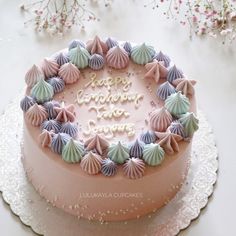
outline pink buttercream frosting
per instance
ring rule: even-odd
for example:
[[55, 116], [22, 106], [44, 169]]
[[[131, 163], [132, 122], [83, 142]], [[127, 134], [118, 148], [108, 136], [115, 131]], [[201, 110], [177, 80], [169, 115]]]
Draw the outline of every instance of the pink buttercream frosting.
[[155, 80], [158, 84], [159, 79], [161, 78], [165, 78], [167, 75], [168, 71], [166, 67], [164, 66], [164, 62], [160, 62], [155, 59], [154, 58], [153, 62], [147, 63], [145, 66], [145, 67], [147, 71], [145, 75], [145, 78], [150, 78], [155, 79]]
[[114, 46], [116, 47], [112, 47], [108, 52], [106, 56], [108, 66], [112, 67], [116, 69], [121, 69], [127, 67], [129, 63], [129, 58], [128, 54], [123, 48], [119, 46]]
[[103, 55], [108, 51], [108, 47], [107, 47], [106, 43], [104, 43], [98, 36], [94, 36], [96, 37], [92, 40], [89, 40], [87, 43], [87, 50], [92, 54], [96, 54], [94, 53], [98, 54]]
[[150, 115], [150, 124], [151, 128], [155, 131], [159, 131], [161, 132], [166, 131], [167, 127], [168, 128], [172, 121], [172, 117], [168, 110], [164, 107], [162, 107], [162, 108], [154, 110]]
[[56, 107], [54, 108], [57, 113], [56, 120], [60, 122], [74, 122], [75, 120], [75, 106], [72, 104], [70, 104], [66, 106], [65, 107], [63, 103], [62, 107]]
[[67, 63], [61, 66], [60, 70], [59, 71], [59, 76], [64, 80], [66, 84], [70, 84], [74, 83], [78, 80], [80, 76], [80, 72], [78, 68], [70, 62], [68, 63]]
[[130, 158], [124, 165], [123, 169], [126, 176], [131, 179], [137, 179], [142, 177], [144, 173], [145, 169], [145, 165], [143, 161], [144, 160], [142, 160], [138, 158]]
[[179, 152], [179, 146], [178, 142], [182, 140], [183, 138], [179, 135], [169, 132], [155, 132], [156, 135], [158, 139], [158, 143], [165, 151], [168, 155], [172, 155], [176, 152]]
[[37, 103], [35, 104], [31, 107], [29, 109], [26, 113], [26, 117], [29, 122], [34, 126], [40, 126], [44, 120], [46, 120], [48, 118], [48, 114], [45, 108], [41, 105], [38, 105]]
[[49, 58], [45, 58], [42, 63], [41, 67], [44, 74], [46, 78], [49, 78], [57, 75], [59, 68], [59, 66], [55, 60]]
[[92, 152], [88, 152], [82, 159], [80, 164], [82, 169], [87, 173], [92, 175], [100, 173], [102, 160], [101, 156]]
[[174, 80], [173, 83], [176, 87], [176, 91], [181, 91], [185, 96], [190, 95], [194, 95], [195, 91], [194, 86], [196, 83], [196, 81], [194, 80], [189, 80], [185, 78], [181, 78]]
[[43, 72], [42, 71], [37, 65], [33, 65], [28, 71], [25, 76], [25, 81], [28, 87], [31, 88], [42, 78], [44, 78]]
[[42, 133], [39, 135], [39, 139], [41, 146], [45, 148], [50, 146], [52, 141], [52, 136], [53, 132], [49, 131], [44, 129]]
[[84, 144], [86, 149], [89, 151], [94, 149], [101, 155], [103, 154], [105, 150], [109, 147], [109, 142], [104, 138], [100, 135], [96, 134], [94, 136], [86, 140]]

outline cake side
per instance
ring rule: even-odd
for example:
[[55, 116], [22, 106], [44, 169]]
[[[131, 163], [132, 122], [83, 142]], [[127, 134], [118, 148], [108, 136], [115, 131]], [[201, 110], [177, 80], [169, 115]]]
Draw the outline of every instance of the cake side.
[[109, 179], [101, 174], [99, 174], [95, 177], [84, 173], [81, 169], [79, 165], [71, 165], [66, 163], [56, 155], [47, 150], [42, 151], [40, 147], [30, 134], [26, 123], [25, 125], [24, 132], [24, 145], [23, 154], [24, 152], [23, 164], [28, 178], [40, 195], [57, 207], [71, 214], [89, 219], [104, 221], [116, 221], [137, 218], [148, 213], [153, 212], [169, 202], [179, 190], [185, 179], [189, 166], [191, 151], [191, 143], [181, 143], [180, 148], [180, 152], [174, 156], [167, 157], [161, 166], [146, 168], [145, 176], [134, 181], [124, 177], [122, 168], [119, 168], [117, 174]]

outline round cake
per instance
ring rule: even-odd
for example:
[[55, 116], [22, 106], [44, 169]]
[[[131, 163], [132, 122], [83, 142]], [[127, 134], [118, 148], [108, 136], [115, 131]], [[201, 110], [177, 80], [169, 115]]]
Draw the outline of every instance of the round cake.
[[28, 178], [40, 195], [57, 207], [73, 215], [91, 220], [108, 221], [118, 221], [138, 218], [146, 214], [154, 212], [169, 202], [180, 189], [185, 180], [189, 168], [191, 149], [191, 141], [194, 133], [198, 128], [198, 120], [196, 116], [196, 105], [194, 93], [194, 86], [196, 81], [187, 79], [182, 70], [171, 62], [170, 57], [146, 43], [138, 44], [118, 41], [112, 38], [102, 40], [97, 36], [85, 43], [77, 39], [72, 41], [68, 47], [43, 60], [40, 65], [33, 65], [25, 75], [27, 87], [25, 96], [21, 101], [20, 105], [24, 113], [23, 157], [22, 161]]

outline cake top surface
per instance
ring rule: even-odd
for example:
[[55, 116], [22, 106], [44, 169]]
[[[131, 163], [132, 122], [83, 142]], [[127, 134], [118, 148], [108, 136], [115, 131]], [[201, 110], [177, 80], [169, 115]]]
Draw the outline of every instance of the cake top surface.
[[69, 45], [68, 49], [63, 49], [50, 57], [43, 60], [40, 66], [34, 65], [26, 74], [25, 79], [27, 86], [26, 96], [22, 100], [20, 105], [25, 114], [26, 121], [31, 125], [37, 127], [41, 131], [39, 140], [43, 148], [49, 148], [54, 152], [60, 155], [64, 161], [75, 165], [79, 162], [81, 168], [88, 174], [95, 175], [101, 172], [104, 176], [112, 176], [116, 174], [118, 168], [123, 167], [124, 175], [131, 179], [141, 178], [145, 173], [145, 167], [158, 166], [164, 161], [166, 155], [173, 155], [178, 152], [180, 143], [189, 141], [198, 127], [198, 121], [195, 115], [194, 94], [194, 86], [196, 81], [187, 79], [182, 71], [177, 67], [171, 64], [170, 58], [162, 52], [156, 52], [153, 47], [145, 43], [137, 45], [126, 42], [119, 42], [109, 37], [105, 42], [96, 36], [93, 40], [89, 40], [86, 44], [78, 40], [73, 40]]

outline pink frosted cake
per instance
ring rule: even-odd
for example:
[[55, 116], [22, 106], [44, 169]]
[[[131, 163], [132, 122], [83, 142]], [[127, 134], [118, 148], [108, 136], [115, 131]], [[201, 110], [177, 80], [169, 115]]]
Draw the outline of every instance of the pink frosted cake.
[[89, 40], [86, 44], [78, 40], [72, 41], [67, 49], [63, 49], [49, 58], [45, 58], [39, 66], [34, 65], [26, 74], [25, 79], [27, 85], [26, 94], [20, 104], [24, 115], [23, 164], [28, 178], [40, 195], [57, 207], [71, 214], [92, 220], [107, 221], [117, 221], [138, 218], [148, 213], [155, 211], [169, 202], [179, 190], [185, 179], [189, 167], [192, 136], [198, 128], [198, 121], [195, 115], [196, 109], [194, 90], [195, 81], [186, 79], [182, 71], [172, 63], [169, 57], [146, 43], [140, 44], [131, 44], [127, 42], [119, 42], [111, 38], [104, 41], [96, 36], [93, 40]]

